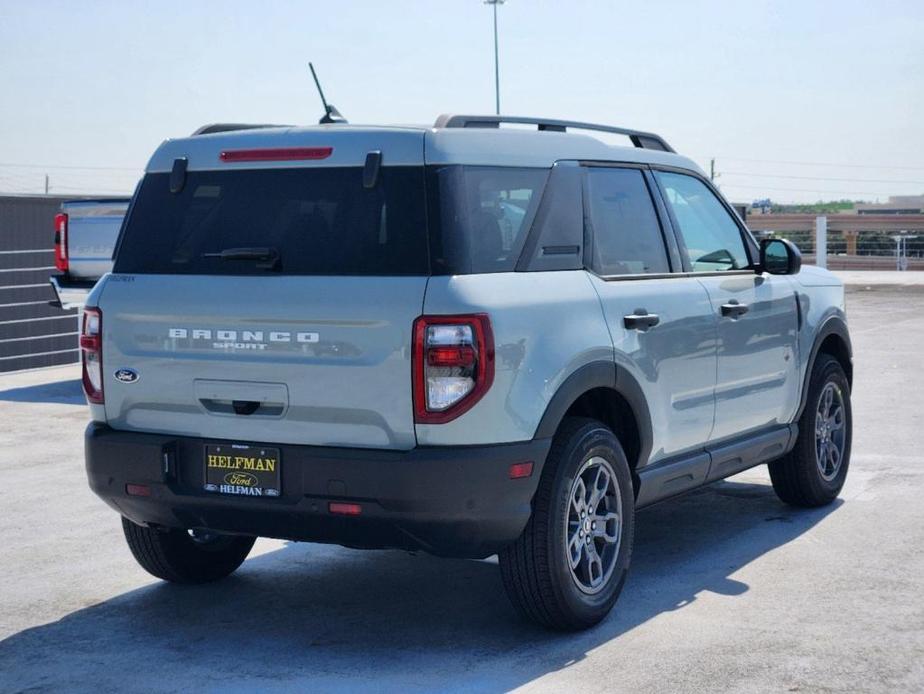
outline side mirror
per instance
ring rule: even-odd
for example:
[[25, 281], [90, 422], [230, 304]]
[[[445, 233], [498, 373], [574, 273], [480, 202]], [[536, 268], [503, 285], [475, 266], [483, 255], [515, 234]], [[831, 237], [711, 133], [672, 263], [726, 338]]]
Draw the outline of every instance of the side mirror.
[[758, 271], [778, 275], [790, 275], [798, 273], [801, 268], [801, 253], [796, 245], [786, 239], [763, 239], [760, 244], [760, 258]]

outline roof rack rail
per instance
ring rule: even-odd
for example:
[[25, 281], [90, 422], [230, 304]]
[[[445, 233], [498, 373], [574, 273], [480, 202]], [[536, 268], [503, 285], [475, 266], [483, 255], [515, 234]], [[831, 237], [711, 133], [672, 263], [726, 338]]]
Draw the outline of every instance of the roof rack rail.
[[221, 123], [216, 123], [204, 125], [191, 134], [194, 136], [242, 130], [283, 127], [293, 127], [288, 125], [268, 124]]
[[582, 122], [539, 118], [490, 115], [467, 115], [443, 114], [437, 118], [434, 128], [497, 128], [503, 123], [536, 125], [539, 131], [566, 132], [568, 128], [608, 132], [628, 136], [635, 147], [674, 153], [675, 152], [662, 137], [653, 133], [612, 126]]

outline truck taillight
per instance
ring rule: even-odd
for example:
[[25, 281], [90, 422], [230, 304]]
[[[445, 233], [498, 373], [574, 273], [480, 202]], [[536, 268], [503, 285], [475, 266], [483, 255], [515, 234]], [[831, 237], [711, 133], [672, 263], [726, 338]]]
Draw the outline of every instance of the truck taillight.
[[102, 318], [101, 311], [96, 308], [85, 308], [82, 315], [82, 321], [79, 342], [81, 352], [83, 389], [89, 402], [99, 404], [104, 403], [102, 361]]
[[486, 314], [446, 316], [421, 316], [414, 322], [412, 358], [415, 422], [436, 424], [448, 422], [469, 410], [490, 389], [494, 376], [494, 346], [490, 320]]
[[69, 269], [67, 235], [68, 231], [68, 215], [65, 213], [59, 213], [55, 216], [54, 225], [55, 229], [54, 242], [55, 265], [58, 270], [66, 273]]

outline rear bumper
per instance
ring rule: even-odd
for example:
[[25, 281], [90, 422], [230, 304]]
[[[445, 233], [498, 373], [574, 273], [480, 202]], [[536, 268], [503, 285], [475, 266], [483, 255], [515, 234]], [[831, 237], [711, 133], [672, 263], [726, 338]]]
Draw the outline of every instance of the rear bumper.
[[52, 304], [64, 309], [83, 308], [87, 297], [95, 285], [95, 281], [80, 281], [71, 279], [64, 275], [53, 275], [48, 279], [56, 295], [56, 300]]
[[[278, 498], [229, 497], [203, 492], [204, 444], [224, 441], [119, 431], [91, 422], [85, 434], [86, 466], [91, 489], [119, 513], [139, 524], [189, 528], [205, 528], [226, 532], [372, 548], [391, 547], [422, 550], [441, 555], [479, 558], [488, 556], [518, 537], [531, 514], [531, 503], [551, 441], [542, 439], [506, 445], [460, 447], [421, 447], [408, 451], [392, 451], [281, 445], [282, 496]], [[327, 509], [331, 501], [362, 504], [362, 514], [348, 517], [333, 515]], [[508, 479], [511, 463], [534, 461], [533, 475], [524, 479]], [[126, 484], [148, 485], [151, 496], [128, 496]]]

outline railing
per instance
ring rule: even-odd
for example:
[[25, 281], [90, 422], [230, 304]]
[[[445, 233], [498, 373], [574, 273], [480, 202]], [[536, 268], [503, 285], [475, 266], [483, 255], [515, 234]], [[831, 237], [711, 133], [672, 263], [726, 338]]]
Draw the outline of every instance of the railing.
[[74, 362], [78, 357], [76, 311], [64, 311], [48, 304], [54, 297], [47, 278], [56, 269], [47, 263], [53, 259], [53, 249], [0, 249], [0, 372], [4, 372]]
[[[772, 236], [788, 238], [801, 248], [804, 262], [819, 265], [836, 270], [924, 270], [924, 215], [856, 215], [850, 214], [821, 216], [784, 214], [751, 215], [747, 225], [759, 236]], [[899, 245], [895, 238], [902, 238]]]

